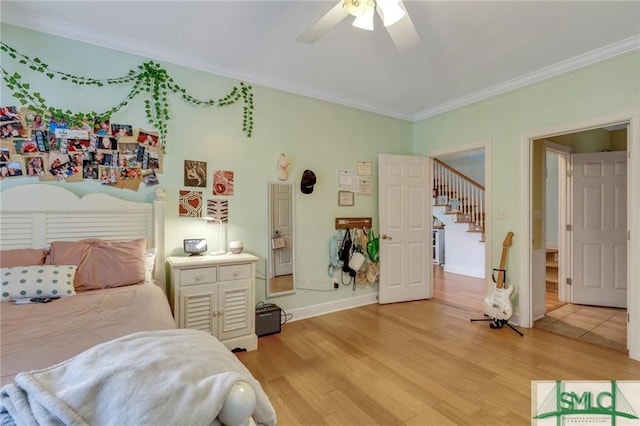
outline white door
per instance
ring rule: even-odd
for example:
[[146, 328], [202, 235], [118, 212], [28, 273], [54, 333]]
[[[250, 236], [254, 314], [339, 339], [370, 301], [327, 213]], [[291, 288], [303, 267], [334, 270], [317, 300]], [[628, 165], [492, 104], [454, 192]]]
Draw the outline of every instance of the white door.
[[602, 153], [573, 154], [573, 191], [572, 252], [573, 258], [571, 303], [626, 308], [627, 284], [627, 239], [627, 193], [626, 152], [600, 152]]
[[389, 303], [430, 298], [432, 294], [431, 277], [432, 260], [431, 215], [430, 211], [431, 195], [431, 187], [429, 179], [429, 163], [427, 157], [420, 157], [379, 154], [379, 194], [380, 252], [379, 303]]
[[292, 185], [272, 185], [272, 204], [273, 230], [285, 239], [285, 247], [274, 250], [274, 276], [279, 276], [293, 274], [293, 237], [292, 196]]

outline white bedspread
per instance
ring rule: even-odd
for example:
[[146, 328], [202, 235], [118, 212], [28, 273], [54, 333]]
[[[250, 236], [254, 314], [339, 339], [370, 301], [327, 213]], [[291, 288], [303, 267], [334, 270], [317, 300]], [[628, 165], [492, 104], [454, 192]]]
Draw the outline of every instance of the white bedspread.
[[247, 382], [255, 391], [258, 403], [252, 418], [259, 424], [276, 425], [275, 412], [260, 384], [229, 350], [213, 336], [197, 330], [178, 329], [134, 333], [93, 347], [66, 361], [45, 369], [22, 373], [16, 375], [16, 384], [5, 385], [0, 391], [0, 412], [3, 424], [11, 424], [11, 417], [17, 425], [204, 425], [219, 424], [217, 416], [231, 387], [239, 381]]

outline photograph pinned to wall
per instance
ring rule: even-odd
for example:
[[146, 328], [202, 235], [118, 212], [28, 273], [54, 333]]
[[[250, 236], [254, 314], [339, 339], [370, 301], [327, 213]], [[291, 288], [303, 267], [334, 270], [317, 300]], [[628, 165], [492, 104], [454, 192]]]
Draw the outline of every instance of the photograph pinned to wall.
[[187, 190], [179, 190], [179, 216], [188, 217], [200, 217], [201, 215], [203, 200], [201, 191]]
[[0, 171], [1, 178], [7, 178], [20, 177], [24, 176], [23, 166], [23, 162], [21, 156], [15, 156], [11, 161], [4, 163], [4, 165]]
[[88, 139], [69, 139], [68, 148], [69, 152], [88, 152], [89, 150], [90, 144], [90, 140]]
[[99, 166], [96, 162], [88, 160], [83, 161], [83, 178], [85, 179], [94, 180], [98, 179], [98, 170]]
[[118, 177], [117, 168], [108, 166], [99, 166], [98, 171], [100, 178], [100, 184], [114, 186], [118, 183]]
[[15, 121], [9, 122], [0, 126], [0, 137], [3, 138], [24, 137], [28, 137], [29, 133], [29, 130], [23, 127], [22, 123], [19, 121]]
[[137, 142], [150, 147], [157, 147], [159, 143], [159, 137], [156, 133], [139, 130], [137, 137]]
[[205, 187], [206, 189], [207, 183], [206, 177], [207, 175], [207, 163], [202, 161], [188, 160], [184, 160], [184, 186]]
[[103, 136], [98, 139], [98, 144], [97, 148], [100, 149], [111, 150], [115, 150], [117, 147], [117, 139], [109, 136]]
[[213, 177], [213, 194], [216, 195], [232, 196], [234, 193], [234, 171], [219, 170], [215, 170]]
[[93, 152], [92, 158], [93, 162], [94, 162], [98, 165], [105, 165], [106, 163], [105, 153], [102, 151], [98, 151], [94, 153]]
[[33, 113], [27, 112], [25, 116], [25, 119], [28, 126], [30, 128], [33, 130], [44, 130], [48, 127], [46, 123], [46, 119], [44, 118], [42, 114]]
[[223, 223], [228, 223], [228, 215], [229, 211], [228, 204], [228, 200], [207, 199], [207, 212], [206, 216], [211, 217]]
[[13, 141], [16, 153], [20, 154], [24, 154], [37, 153], [38, 151], [36, 143], [30, 139], [13, 139]]
[[107, 118], [105, 119], [99, 119], [94, 121], [93, 131], [96, 135], [100, 136], [104, 136], [111, 135], [110, 121], [111, 120]]
[[82, 168], [78, 168], [69, 161], [69, 156], [66, 154], [57, 154], [51, 153], [49, 159], [50, 161], [48, 170], [50, 175], [59, 181], [78, 181], [82, 179], [82, 174], [81, 172]]
[[142, 180], [142, 176], [141, 169], [136, 167], [129, 167], [125, 168], [119, 168], [118, 171], [119, 174], [118, 187], [124, 189], [133, 190], [137, 191]]
[[118, 151], [121, 153], [127, 155], [132, 154], [136, 154], [137, 150], [140, 145], [136, 142], [121, 142], [121, 139], [118, 139], [118, 145], [117, 143]]
[[54, 133], [58, 129], [67, 129], [68, 125], [64, 118], [59, 117], [55, 117], [51, 116], [49, 120], [49, 127], [48, 129], [50, 133]]
[[74, 167], [82, 168], [83, 166], [83, 162], [85, 159], [84, 153], [80, 152], [76, 152], [72, 154], [69, 154], [69, 160]]
[[0, 121], [8, 121], [19, 120], [20, 118], [16, 107], [14, 106], [0, 106]]
[[151, 186], [159, 184], [159, 180], [154, 169], [150, 169], [146, 170], [143, 170], [142, 173], [143, 177], [143, 181], [146, 186]]
[[117, 151], [105, 151], [105, 165], [108, 165], [112, 167], [118, 167], [119, 152]]
[[37, 156], [33, 157], [25, 157], [26, 168], [26, 172], [27, 176], [36, 177], [44, 177], [45, 173], [44, 160], [42, 156]]
[[132, 137], [133, 135], [133, 129], [132, 125], [126, 124], [120, 124], [112, 123], [111, 126], [111, 134], [117, 137], [117, 138]]
[[0, 147], [0, 163], [4, 163], [10, 161], [11, 156], [10, 149], [6, 147]]
[[49, 152], [53, 148], [55, 148], [55, 144], [52, 148], [51, 144], [51, 140], [49, 131], [36, 129], [31, 131], [30, 136], [31, 140], [35, 142], [37, 146], [38, 151], [43, 152]]

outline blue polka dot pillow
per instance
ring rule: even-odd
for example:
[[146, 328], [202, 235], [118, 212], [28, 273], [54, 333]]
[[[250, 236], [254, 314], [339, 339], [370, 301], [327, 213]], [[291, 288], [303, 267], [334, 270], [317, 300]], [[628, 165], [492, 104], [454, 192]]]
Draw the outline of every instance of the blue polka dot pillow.
[[44, 297], [61, 297], [75, 295], [74, 282], [77, 266], [73, 265], [37, 265], [33, 266], [19, 266], [0, 268], [0, 301], [6, 301], [21, 298]]

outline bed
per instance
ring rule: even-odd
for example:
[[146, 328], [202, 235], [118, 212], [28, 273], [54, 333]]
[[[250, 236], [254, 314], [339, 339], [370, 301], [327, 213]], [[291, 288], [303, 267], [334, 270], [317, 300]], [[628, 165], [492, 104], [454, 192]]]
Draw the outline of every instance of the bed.
[[[0, 191], [0, 263], [2, 267], [0, 373], [0, 415], [33, 416], [36, 421], [49, 420], [49, 416], [64, 424], [141, 424], [165, 423], [171, 419], [183, 424], [276, 424], [275, 412], [261, 386], [236, 357], [214, 337], [204, 332], [176, 328], [166, 296], [164, 258], [164, 190], [156, 189], [153, 202], [132, 202], [100, 192], [79, 197], [64, 187], [50, 184], [26, 184]], [[35, 297], [53, 298], [49, 303], [15, 304], [11, 299]]]

